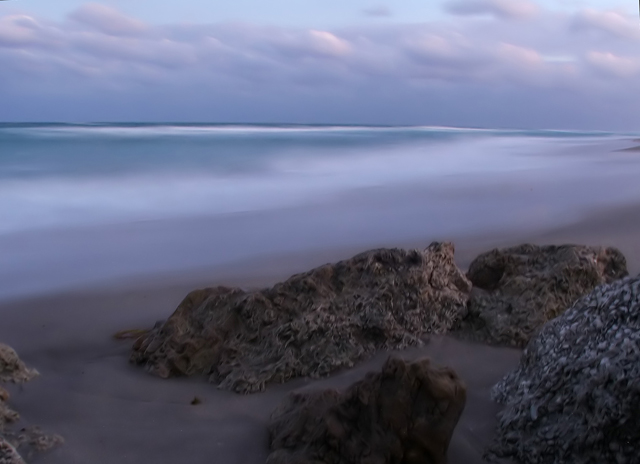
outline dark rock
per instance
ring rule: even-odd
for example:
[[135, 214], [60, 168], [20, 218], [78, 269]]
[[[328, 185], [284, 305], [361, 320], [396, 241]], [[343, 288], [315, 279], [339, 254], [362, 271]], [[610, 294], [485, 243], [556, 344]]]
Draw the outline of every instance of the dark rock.
[[487, 452], [488, 457], [510, 457], [523, 464], [562, 463], [589, 464], [612, 463], [639, 463], [640, 425], [638, 418], [640, 411], [640, 278], [628, 278], [596, 288], [593, 292], [580, 299], [562, 315], [545, 325], [526, 347], [518, 368], [493, 388], [493, 398], [505, 405], [500, 413], [495, 442]]
[[548, 321], [558, 316], [577, 299], [593, 290], [598, 285], [611, 282], [627, 275], [626, 261], [621, 252], [614, 248], [591, 247], [574, 245], [554, 246], [537, 246], [524, 244], [516, 247], [492, 250], [479, 256], [471, 263], [467, 276], [474, 286], [469, 302], [467, 315], [455, 329], [462, 337], [486, 343], [518, 347], [524, 347], [534, 333]]
[[309, 393], [291, 393], [273, 413], [269, 425], [271, 455], [267, 459], [267, 464], [446, 464], [447, 450], [455, 427], [463, 411], [466, 400], [466, 388], [452, 369], [433, 367], [428, 359], [408, 363], [399, 359], [389, 358], [379, 373], [371, 373], [342, 393], [332, 390]]
[[295, 377], [321, 377], [341, 367], [351, 367], [357, 361], [379, 349], [398, 349], [422, 343], [421, 338], [431, 333], [439, 334], [447, 332], [455, 321], [465, 314], [470, 283], [453, 261], [453, 244], [434, 243], [424, 250], [379, 249], [366, 252], [336, 264], [325, 265], [264, 290], [247, 292], [237, 288], [217, 287], [190, 292], [166, 323], [158, 325], [135, 342], [130, 359], [162, 377], [181, 375], [206, 375], [221, 388], [246, 393], [263, 390], [268, 382], [284, 382]]

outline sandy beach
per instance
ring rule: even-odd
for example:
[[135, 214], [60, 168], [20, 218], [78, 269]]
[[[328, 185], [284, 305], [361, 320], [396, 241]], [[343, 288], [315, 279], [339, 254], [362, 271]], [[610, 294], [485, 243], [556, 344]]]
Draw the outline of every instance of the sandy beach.
[[[381, 353], [349, 370], [318, 381], [296, 380], [284, 385], [271, 386], [266, 392], [245, 396], [219, 390], [201, 378], [159, 379], [128, 363], [130, 341], [115, 341], [111, 335], [121, 329], [150, 327], [155, 321], [167, 318], [188, 291], [204, 285], [226, 284], [253, 288], [270, 285], [294, 273], [326, 262], [348, 257], [359, 250], [332, 250], [325, 253], [298, 254], [239, 262], [226, 268], [172, 276], [156, 277], [61, 293], [3, 302], [0, 307], [4, 322], [0, 328], [0, 340], [14, 347], [27, 364], [38, 369], [42, 376], [25, 386], [11, 388], [11, 403], [22, 415], [21, 425], [37, 424], [46, 430], [63, 435], [67, 443], [51, 452], [33, 457], [31, 463], [177, 463], [181, 462], [262, 463], [268, 455], [266, 421], [271, 411], [289, 391], [330, 386], [344, 387], [381, 366], [389, 353]], [[397, 353], [408, 360], [428, 355], [437, 363], [455, 368], [468, 387], [467, 407], [452, 439], [449, 454], [451, 464], [481, 463], [482, 451], [492, 436], [497, 408], [489, 399], [489, 390], [502, 376], [517, 365], [521, 353], [516, 349], [495, 348], [458, 341], [448, 337], [433, 337], [426, 347]], [[461, 237], [454, 239], [458, 264], [463, 270], [477, 254], [492, 248], [526, 242], [539, 243], [574, 243], [618, 246], [626, 256], [631, 274], [640, 271], [640, 248], [635, 239], [640, 229], [640, 206], [630, 206], [606, 213], [596, 213], [572, 225], [546, 231], [535, 236], [507, 236]], [[431, 238], [426, 237], [423, 243], [397, 243], [405, 247], [427, 246]], [[190, 405], [195, 396], [202, 404]]]

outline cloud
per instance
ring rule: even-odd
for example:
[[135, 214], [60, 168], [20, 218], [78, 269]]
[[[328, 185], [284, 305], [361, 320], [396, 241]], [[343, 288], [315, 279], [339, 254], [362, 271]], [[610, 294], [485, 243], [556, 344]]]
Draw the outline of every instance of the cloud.
[[31, 47], [35, 46], [40, 47], [44, 46], [49, 47], [55, 46], [57, 39], [57, 33], [56, 29], [43, 24], [31, 16], [25, 15], [9, 15], [4, 17], [0, 17], [0, 46], [15, 47]]
[[506, 60], [516, 64], [518, 66], [523, 66], [528, 67], [541, 65], [543, 61], [541, 55], [536, 50], [507, 43], [501, 43], [498, 48], [498, 55]]
[[505, 19], [524, 19], [533, 17], [538, 13], [538, 9], [537, 5], [526, 0], [451, 0], [445, 4], [445, 10], [454, 15], [463, 16], [490, 15]]
[[392, 12], [387, 6], [383, 5], [376, 5], [365, 9], [361, 11], [365, 16], [372, 17], [388, 17], [392, 16]]
[[576, 14], [574, 25], [575, 30], [582, 30], [603, 32], [611, 36], [624, 39], [630, 39], [636, 41], [640, 41], [640, 27], [637, 16], [630, 16], [614, 11], [599, 11], [594, 9], [588, 8]]
[[38, 30], [40, 26], [34, 18], [24, 15], [13, 15], [0, 18], [0, 44], [7, 46], [16, 46], [33, 44], [39, 42], [40, 35]]
[[435, 32], [427, 33], [415, 33], [407, 35], [404, 41], [404, 49], [411, 63], [414, 74], [426, 78], [452, 80], [471, 80], [480, 78], [482, 70], [492, 66], [490, 54], [483, 47], [475, 47], [467, 41], [465, 37], [443, 31]]
[[586, 58], [588, 63], [606, 76], [613, 76], [621, 78], [631, 78], [640, 76], [640, 56], [628, 57], [619, 56], [609, 52], [601, 52], [593, 51], [588, 53]]
[[316, 30], [309, 30], [308, 35], [310, 40], [309, 42], [310, 48], [318, 53], [330, 56], [343, 56], [350, 52], [350, 46], [348, 42], [329, 32]]
[[[422, 122], [431, 117], [435, 123], [489, 125], [546, 123], [552, 117], [569, 124], [590, 117], [609, 125], [614, 118], [605, 111], [609, 100], [628, 101], [629, 108], [640, 108], [640, 52], [630, 32], [619, 32], [619, 28], [630, 23], [627, 17], [605, 11], [587, 10], [570, 13], [540, 13], [516, 24], [501, 18], [524, 17], [513, 9], [478, 21], [466, 21], [455, 16], [428, 23], [400, 24], [384, 22], [326, 30], [237, 23], [150, 25], [98, 4], [89, 4], [73, 12], [67, 20], [55, 21], [24, 15], [0, 15], [0, 102], [17, 101], [12, 107], [0, 104], [0, 119], [11, 119], [30, 114], [36, 119], [55, 119], [55, 114], [72, 115], [73, 119], [104, 120], [127, 116], [114, 110], [120, 107], [141, 119], [183, 114], [185, 119], [257, 120], [310, 121], [327, 118], [327, 122]], [[586, 104], [604, 108], [601, 112], [585, 111]], [[525, 102], [538, 110], [529, 110], [514, 102]]]
[[139, 41], [126, 37], [100, 36], [88, 34], [77, 35], [74, 45], [76, 49], [94, 57], [98, 57], [102, 60], [135, 63], [139, 64], [154, 65], [160, 67], [177, 67], [188, 66], [196, 61], [195, 50], [191, 45], [167, 39], [154, 41]]
[[118, 11], [108, 6], [96, 3], [90, 3], [82, 6], [71, 14], [70, 18], [76, 21], [87, 25], [106, 34], [117, 36], [133, 36], [141, 34], [147, 30], [147, 26], [142, 22], [124, 15]]

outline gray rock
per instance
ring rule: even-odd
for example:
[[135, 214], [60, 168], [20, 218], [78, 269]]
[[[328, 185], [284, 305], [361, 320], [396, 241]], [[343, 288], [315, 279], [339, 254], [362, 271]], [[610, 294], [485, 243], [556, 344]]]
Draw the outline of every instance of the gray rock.
[[[618, 462], [640, 463], [640, 425], [638, 417], [640, 410], [640, 278], [635, 277], [600, 286], [579, 300], [563, 314], [545, 325], [526, 347], [518, 368], [494, 387], [492, 396], [505, 406], [500, 413], [495, 441], [486, 453], [488, 458], [507, 457], [523, 464], [557, 464], [570, 462], [577, 464], [594, 464]], [[552, 442], [545, 441], [546, 432], [557, 438]], [[530, 413], [536, 408], [535, 417]]]

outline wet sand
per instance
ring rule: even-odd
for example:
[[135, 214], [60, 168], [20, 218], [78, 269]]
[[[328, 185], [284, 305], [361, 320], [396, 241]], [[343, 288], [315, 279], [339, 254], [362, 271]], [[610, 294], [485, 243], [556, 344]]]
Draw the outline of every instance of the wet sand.
[[[1, 303], [0, 340], [14, 347], [26, 363], [40, 371], [42, 376], [21, 388], [11, 387], [11, 403], [22, 415], [24, 425], [33, 424], [64, 436], [67, 443], [53, 452], [33, 457], [30, 462], [45, 464], [106, 463], [207, 463], [244, 464], [263, 463], [268, 453], [265, 424], [270, 413], [287, 392], [300, 388], [343, 387], [362, 377], [366, 371], [379, 368], [389, 353], [381, 353], [349, 370], [318, 381], [296, 380], [285, 385], [271, 386], [266, 392], [247, 396], [221, 391], [199, 378], [160, 380], [127, 363], [130, 341], [115, 341], [110, 336], [120, 329], [146, 327], [169, 316], [188, 290], [207, 284], [227, 284], [254, 287], [269, 285], [291, 274], [325, 262], [348, 257], [359, 249], [274, 257], [236, 263], [223, 269], [203, 270], [177, 276], [155, 277], [134, 282]], [[453, 367], [468, 386], [467, 406], [453, 438], [449, 453], [451, 464], [481, 463], [482, 450], [492, 436], [497, 408], [489, 399], [490, 387], [518, 363], [519, 350], [493, 348], [460, 342], [447, 337], [434, 337], [424, 348], [405, 351], [398, 355], [408, 358], [430, 356], [436, 363]], [[458, 264], [463, 268], [479, 253], [496, 246], [506, 246], [524, 242], [543, 243], [575, 243], [617, 246], [626, 254], [632, 274], [640, 271], [640, 206], [630, 206], [606, 213], [598, 213], [574, 225], [532, 236], [515, 236], [461, 237], [456, 239]], [[432, 240], [426, 239], [422, 244], [410, 243], [397, 246], [425, 246]], [[198, 405], [189, 404], [195, 396], [203, 401]]]

